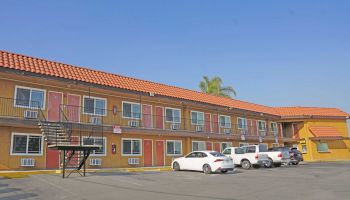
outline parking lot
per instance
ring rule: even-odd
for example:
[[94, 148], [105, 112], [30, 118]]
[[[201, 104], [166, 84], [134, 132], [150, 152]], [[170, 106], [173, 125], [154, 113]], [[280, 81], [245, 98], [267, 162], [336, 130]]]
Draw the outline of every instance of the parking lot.
[[244, 170], [239, 168], [234, 172], [226, 174], [213, 174], [207, 175], [197, 172], [175, 172], [171, 171], [161, 172], [140, 172], [136, 173], [116, 172], [92, 173], [85, 177], [81, 177], [74, 174], [69, 179], [62, 179], [59, 174], [53, 174], [33, 175], [27, 178], [15, 179], [8, 179], [0, 178], [0, 200], [25, 199], [48, 199], [52, 200], [65, 199], [83, 200], [110, 199], [159, 199], [163, 200], [170, 199], [215, 199], [222, 200], [267, 199], [271, 200], [278, 199], [306, 199], [310, 200], [331, 199], [349, 199], [350, 193], [349, 187], [350, 183], [350, 162], [339, 162], [337, 163], [308, 163], [297, 166], [275, 168], [269, 169], [260, 169]]

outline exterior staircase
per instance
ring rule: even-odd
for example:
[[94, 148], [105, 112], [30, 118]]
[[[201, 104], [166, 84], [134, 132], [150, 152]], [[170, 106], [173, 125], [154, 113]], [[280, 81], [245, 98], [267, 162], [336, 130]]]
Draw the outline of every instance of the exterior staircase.
[[[62, 152], [61, 153], [62, 162], [60, 165], [62, 169], [63, 178], [70, 177], [71, 173], [76, 172], [80, 174], [81, 176], [85, 176], [86, 168], [86, 162], [92, 151], [100, 148], [100, 146], [93, 144], [85, 145], [82, 143], [76, 141], [77, 137], [81, 141], [83, 137], [82, 136], [72, 136], [73, 131], [72, 126], [73, 122], [57, 122], [47, 121], [41, 110], [40, 118], [38, 116], [38, 126], [40, 129], [48, 146], [48, 148]], [[68, 175], [66, 177], [66, 169], [70, 170]], [[88, 138], [91, 136], [83, 136]], [[81, 169], [84, 171], [81, 174]]]

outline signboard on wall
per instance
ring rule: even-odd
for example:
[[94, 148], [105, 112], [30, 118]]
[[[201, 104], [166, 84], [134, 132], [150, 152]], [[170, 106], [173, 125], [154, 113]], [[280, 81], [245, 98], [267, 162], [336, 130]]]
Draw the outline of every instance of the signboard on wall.
[[113, 133], [117, 134], [121, 134], [122, 132], [121, 127], [116, 125], [113, 125]]
[[241, 136], [241, 140], [244, 141], [245, 141], [245, 135], [242, 134]]

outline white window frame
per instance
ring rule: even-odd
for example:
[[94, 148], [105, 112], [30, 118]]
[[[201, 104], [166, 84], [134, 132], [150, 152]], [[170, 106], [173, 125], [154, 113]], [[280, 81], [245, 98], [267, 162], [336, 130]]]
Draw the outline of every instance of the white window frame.
[[[179, 156], [183, 155], [182, 146], [182, 140], [166, 140], [166, 155], [169, 156]], [[175, 152], [175, 144], [176, 142], [180, 142], [180, 150], [181, 150], [180, 154], [176, 154], [174, 153], [175, 154], [170, 154], [167, 152], [168, 148], [168, 142], [173, 142], [174, 146], [173, 152]]]
[[[122, 138], [121, 143], [121, 155], [124, 156], [142, 156], [143, 148], [142, 139], [136, 138]], [[123, 149], [124, 141], [128, 141], [127, 140], [131, 141], [131, 154], [125, 154], [123, 151]], [[134, 154], [133, 151], [133, 141], [139, 141], [140, 143], [140, 153], [138, 154]]]
[[[14, 102], [14, 107], [25, 108], [35, 108], [30, 106], [30, 102], [32, 101], [31, 98], [31, 91], [34, 90], [35, 90], [43, 92], [43, 106], [42, 104], [41, 110], [45, 110], [46, 106], [46, 91], [45, 89], [41, 89], [30, 87], [28, 87], [16, 85], [15, 87]], [[16, 105], [17, 97], [17, 90], [18, 88], [22, 89], [26, 89], [30, 90], [29, 102], [29, 106]]]
[[[193, 144], [196, 143], [204, 143], [205, 151], [206, 149], [206, 142], [204, 141], [192, 141], [192, 148], [191, 147], [192, 151], [195, 151], [193, 147], [195, 146]], [[202, 150], [195, 150], [198, 151], [204, 151]]]
[[[329, 153], [330, 152], [329, 147], [327, 142], [316, 142], [316, 149], [318, 153]], [[322, 144], [320, 143], [325, 143], [327, 146], [327, 151], [319, 151], [318, 148], [318, 144]]]
[[[43, 142], [44, 144], [43, 135], [41, 134], [27, 133], [23, 133], [13, 132], [11, 135], [10, 155], [14, 155], [15, 156], [19, 155], [20, 156], [42, 156], [43, 154]], [[13, 152], [14, 138], [15, 135], [26, 136], [27, 136], [26, 153], [15, 153]], [[29, 136], [40, 136], [41, 138], [41, 142], [40, 153], [28, 153], [29, 141]]]
[[[271, 131], [271, 132], [276, 133], [278, 133], [278, 126], [277, 122], [272, 122], [270, 123]], [[272, 124], [275, 124], [276, 126], [276, 130], [273, 130], [272, 127], [273, 127]]]
[[[140, 103], [126, 101], [122, 101], [122, 118], [126, 119], [130, 119], [141, 120], [142, 118], [142, 107]], [[131, 104], [131, 116], [132, 117], [128, 117], [124, 116], [124, 104]], [[133, 117], [133, 107], [132, 105], [138, 105], [140, 108], [140, 114], [139, 112], [140, 117], [138, 118]]]
[[[204, 112], [198, 111], [192, 111], [190, 112], [191, 124], [193, 125], [204, 126], [205, 122], [205, 116]], [[196, 113], [197, 115], [197, 123], [193, 123], [192, 120], [192, 113]], [[202, 124], [198, 123], [198, 115], [199, 113], [203, 114], [203, 119]]]
[[[170, 123], [175, 123], [180, 124], [182, 120], [182, 115], [181, 117], [182, 113], [182, 110], [178, 108], [166, 107], [165, 108], [164, 112], [165, 122]], [[180, 111], [179, 112], [179, 122], [172, 121], [168, 121], [167, 118], [166, 113], [167, 115], [167, 109], [176, 110]], [[175, 118], [174, 115], [174, 111], [173, 114], [172, 118], [174, 119]]]
[[225, 149], [222, 148], [224, 143], [225, 144], [226, 144], [227, 147], [225, 148], [232, 147], [232, 142], [221, 142], [220, 145], [220, 152], [221, 152]]
[[[108, 99], [104, 98], [89, 96], [85, 96], [84, 94], [83, 99], [83, 114], [87, 115], [100, 116], [107, 116], [107, 100]], [[97, 114], [95, 113], [96, 109], [96, 103], [95, 99], [101, 100], [104, 100], [105, 102], [105, 107], [104, 109], [105, 111], [103, 115], [99, 114]], [[94, 99], [94, 107], [93, 109], [94, 113], [86, 113], [85, 110], [85, 98], [87, 98]]]
[[[301, 153], [305, 154], [306, 152], [307, 154], [307, 149], [308, 149], [306, 144], [301, 144], [301, 151], [300, 149]], [[305, 146], [305, 150], [304, 151], [303, 146]]]
[[[220, 128], [225, 128], [230, 129], [232, 127], [231, 116], [225, 115], [219, 115], [219, 122]], [[225, 119], [225, 126], [221, 126], [221, 117], [224, 117]], [[229, 123], [226, 123], [226, 120], [227, 118]], [[229, 126], [226, 125], [229, 124]]]
[[[237, 128], [240, 130], [248, 130], [248, 123], [247, 118], [239, 117], [237, 119]], [[244, 127], [239, 127], [239, 120], [241, 120], [245, 122], [246, 123], [241, 125]]]
[[[106, 137], [102, 137], [103, 140], [104, 153], [102, 154], [95, 154], [95, 150], [92, 151], [90, 155], [91, 156], [97, 156], [95, 157], [102, 156], [106, 156], [107, 154], [107, 139]], [[95, 136], [91, 137], [87, 136], [83, 136], [82, 139], [82, 143], [84, 146], [84, 139], [88, 138], [93, 139], [94, 139], [94, 145], [95, 143], [95, 139], [100, 139], [101, 137], [97, 137]]]
[[[266, 126], [266, 124], [267, 126], [266, 121], [262, 120], [259, 120], [257, 121], [258, 131], [266, 131], [267, 127]], [[264, 128], [265, 126], [265, 129], [260, 129], [260, 127], [259, 123], [262, 122], [265, 124]]]

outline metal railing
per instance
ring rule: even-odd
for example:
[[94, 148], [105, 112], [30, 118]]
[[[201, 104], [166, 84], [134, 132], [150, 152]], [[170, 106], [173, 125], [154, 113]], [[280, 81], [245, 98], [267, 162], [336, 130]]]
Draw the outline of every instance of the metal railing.
[[81, 125], [83, 126], [87, 126], [92, 124], [98, 126], [98, 125], [105, 126], [107, 125], [133, 128], [154, 129], [176, 131], [184, 131], [200, 133], [208, 133], [221, 134], [234, 135], [261, 136], [280, 136], [279, 130], [274, 130], [269, 126], [262, 130], [257, 127], [259, 126], [247, 126], [229, 123], [224, 123], [211, 120], [197, 120], [180, 117], [147, 114], [143, 113], [123, 112], [104, 109], [96, 109], [77, 106], [65, 105], [62, 104], [60, 109], [62, 113], [63, 121]]

